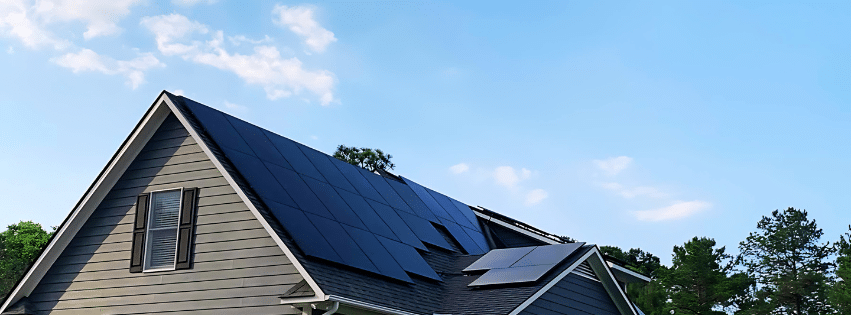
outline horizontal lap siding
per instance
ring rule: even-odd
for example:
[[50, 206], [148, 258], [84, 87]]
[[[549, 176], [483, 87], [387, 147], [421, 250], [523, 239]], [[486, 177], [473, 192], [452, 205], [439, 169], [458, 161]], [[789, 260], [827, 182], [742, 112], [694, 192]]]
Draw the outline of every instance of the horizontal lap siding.
[[[42, 313], [60, 314], [139, 313], [240, 314], [280, 314], [293, 312], [289, 307], [281, 305], [278, 297], [303, 279], [272, 238], [195, 142], [173, 117], [169, 117], [156, 133], [50, 269], [29, 298], [34, 307]], [[146, 273], [129, 273], [129, 263], [136, 196], [150, 191], [179, 187], [200, 187], [193, 269]]]
[[564, 314], [569, 315], [618, 315], [619, 311], [600, 282], [588, 279], [578, 275], [571, 273], [542, 295], [520, 314], [525, 315], [560, 315]]

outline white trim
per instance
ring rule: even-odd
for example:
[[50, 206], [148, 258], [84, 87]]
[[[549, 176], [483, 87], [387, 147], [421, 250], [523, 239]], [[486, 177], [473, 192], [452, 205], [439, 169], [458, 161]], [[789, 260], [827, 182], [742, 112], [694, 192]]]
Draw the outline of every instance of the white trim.
[[374, 304], [360, 301], [339, 296], [332, 295], [328, 297], [330, 301], [338, 302], [345, 305], [357, 308], [378, 312], [383, 314], [400, 315], [417, 315], [417, 314]]
[[[651, 278], [619, 265], [613, 263], [609, 261], [606, 261], [607, 265], [615, 272], [623, 273], [627, 276], [633, 277], [639, 280], [646, 282], [650, 282]], [[625, 282], [638, 282], [636, 281], [622, 281]], [[619, 279], [619, 277], [615, 277]]]
[[592, 255], [596, 251], [596, 247], [585, 254], [543, 287], [512, 311], [509, 315], [517, 315], [550, 289], [554, 286], [565, 277], [569, 274], [578, 266]]
[[49, 269], [114, 185], [153, 135], [170, 112], [169, 108], [161, 105], [160, 96], [137, 126], [133, 130], [130, 135], [78, 203], [54, 237], [8, 297], [0, 309], [0, 314], [11, 305], [31, 293]]
[[278, 245], [311, 288], [317, 297], [324, 297], [324, 294], [316, 282], [310, 276], [292, 252], [265, 219], [217, 158], [215, 156], [194, 128], [189, 123], [183, 114], [164, 93], [161, 99], [168, 105], [171, 110], [212, 162], [222, 175], [235, 191]]
[[552, 239], [545, 237], [524, 229], [520, 228], [516, 226], [503, 221], [497, 218], [493, 217], [487, 215], [474, 210], [473, 212], [479, 217], [484, 219], [489, 222], [493, 222], [498, 224], [503, 227], [504, 227], [533, 238], [551, 245], [558, 244], [563, 244]]
[[[617, 282], [615, 278], [604, 259], [598, 248], [595, 256], [597, 259], [588, 261], [597, 276], [601, 281], [605, 289], [609, 292], [610, 296], [615, 295], [614, 291], [616, 290], [620, 294], [621, 300], [613, 299], [616, 305], [622, 314], [627, 314], [638, 315], [634, 305], [629, 299], [624, 290]], [[605, 272], [609, 277], [601, 277], [601, 271]]]
[[[583, 262], [588, 261], [600, 281], [611, 298], [622, 314], [638, 315], [625, 293], [617, 283], [605, 263], [598, 247], [596, 245], [590, 250], [546, 285], [512, 311], [509, 315], [517, 315], [569, 274], [578, 266]], [[595, 265], [603, 268], [609, 277], [600, 277], [601, 272], [596, 269]], [[613, 292], [612, 287], [617, 288], [617, 292]], [[624, 304], [627, 304], [627, 310], [624, 310]]]
[[[184, 187], [180, 187], [176, 188], [169, 188], [148, 192], [148, 204], [146, 217], [148, 218], [145, 229], [145, 239], [143, 251], [142, 272], [144, 273], [148, 272], [169, 271], [176, 270], [177, 256], [179, 244], [180, 222], [182, 214]], [[148, 261], [148, 256], [151, 251], [149, 247], [150, 238], [148, 236], [151, 229], [151, 224], [153, 209], [154, 194], [163, 192], [174, 191], [179, 191], [178, 216], [175, 228], [175, 244], [173, 264], [170, 268], [165, 268], [147, 269]]]

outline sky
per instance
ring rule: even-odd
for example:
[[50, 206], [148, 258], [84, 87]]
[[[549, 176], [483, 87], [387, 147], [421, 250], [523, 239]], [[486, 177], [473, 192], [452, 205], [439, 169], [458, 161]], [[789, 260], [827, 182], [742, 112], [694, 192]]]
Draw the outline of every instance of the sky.
[[0, 6], [0, 226], [28, 219], [50, 227], [60, 224], [162, 90], [181, 94], [329, 154], [339, 145], [379, 148], [393, 155], [397, 173], [471, 205], [480, 205], [550, 232], [597, 244], [647, 250], [670, 264], [672, 248], [696, 236], [711, 237], [733, 254], [761, 217], [788, 206], [806, 209], [832, 243], [851, 225], [851, 142], [851, 57], [851, 2], [798, 3], [771, 1], [635, 2], [581, 1], [533, 2], [342, 1], [326, 2], [235, 2], [208, 0], [147, 1], [143, 0], [10, 0]]

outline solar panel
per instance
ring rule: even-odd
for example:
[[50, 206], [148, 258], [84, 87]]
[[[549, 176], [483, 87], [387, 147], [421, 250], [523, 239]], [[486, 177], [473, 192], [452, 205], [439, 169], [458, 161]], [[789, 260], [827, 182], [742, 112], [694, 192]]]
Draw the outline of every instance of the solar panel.
[[375, 266], [377, 267], [381, 274], [400, 280], [411, 283], [413, 282], [400, 265], [395, 260], [384, 246], [376, 238], [373, 233], [352, 227], [343, 225], [344, 229], [355, 241]]
[[441, 219], [443, 225], [467, 253], [473, 255], [483, 254], [487, 251], [479, 247], [470, 237], [464, 229], [459, 225], [449, 220]]
[[344, 263], [350, 266], [380, 274], [379, 270], [375, 266], [358, 245], [348, 234], [338, 222], [308, 213], [305, 214], [314, 225], [322, 229], [322, 233], [331, 246], [342, 259]]
[[225, 117], [225, 114], [216, 110], [188, 99], [184, 98], [184, 103], [192, 112], [199, 121], [203, 127], [220, 147], [226, 147], [246, 153], [252, 154], [253, 152]]
[[302, 152], [299, 148], [300, 145], [293, 141], [275, 134], [268, 131], [265, 131], [267, 137], [284, 157], [296, 172], [312, 177], [316, 179], [325, 180], [318, 171]]
[[252, 189], [256, 192], [265, 200], [275, 201], [290, 206], [296, 206], [296, 204], [278, 182], [270, 173], [262, 161], [253, 156], [229, 149], [223, 148], [226, 157], [232, 162], [239, 172], [248, 182]]
[[337, 187], [345, 189], [356, 193], [356, 190], [343, 175], [336, 166], [335, 167], [329, 159], [334, 157], [330, 157], [325, 154], [305, 146], [299, 146], [302, 151], [329, 183]]
[[359, 217], [337, 193], [334, 188], [330, 185], [303, 175], [302, 178], [319, 199], [325, 206], [328, 211], [333, 215], [336, 220], [344, 224], [363, 229], [367, 229]]
[[399, 240], [390, 228], [372, 208], [363, 197], [347, 191], [338, 188], [334, 188], [356, 214], [372, 233], [386, 237], [397, 241]]
[[465, 227], [461, 227], [466, 233], [476, 244], [480, 248], [485, 251], [491, 250], [487, 240], [482, 232], [469, 229]]
[[337, 254], [319, 231], [302, 211], [288, 206], [273, 202], [265, 202], [272, 213], [284, 227], [298, 245], [299, 248], [307, 255], [343, 264], [343, 260]]
[[269, 140], [262, 129], [239, 119], [227, 115], [227, 118], [239, 134], [245, 141], [257, 157], [264, 161], [273, 163], [286, 168], [292, 169], [292, 167], [284, 158], [273, 144]]
[[399, 239], [402, 242], [417, 248], [421, 250], [428, 251], [426, 248], [415, 234], [399, 216], [396, 211], [388, 206], [368, 199], [367, 201], [375, 211], [390, 228]]
[[408, 185], [419, 197], [434, 214], [441, 217], [448, 218], [452, 218], [437, 202], [422, 186], [408, 179], [403, 177], [403, 179]]
[[456, 207], [468, 220], [472, 226], [461, 224], [471, 228], [472, 228], [480, 233], [482, 232], [478, 219], [472, 209], [467, 205], [450, 197], [449, 198]]
[[280, 167], [273, 164], [266, 164], [268, 168], [281, 185], [293, 198], [295, 202], [301, 210], [328, 218], [334, 218], [334, 217], [303, 181], [298, 174], [291, 170]]
[[435, 272], [414, 248], [406, 244], [401, 243], [378, 236], [377, 238], [384, 246], [405, 271], [435, 280], [442, 281], [441, 277]]
[[491, 269], [467, 286], [480, 286], [502, 284], [523, 283], [536, 281], [546, 274], [554, 266], [548, 265], [536, 265], [523, 267], [496, 269]]
[[561, 262], [580, 247], [586, 243], [581, 242], [579, 243], [574, 243], [539, 246], [535, 248], [527, 255], [512, 265], [511, 268], [536, 265], [554, 265]]
[[428, 220], [432, 222], [439, 223], [438, 219], [409, 186], [394, 180], [386, 180], [389, 185], [394, 189], [411, 208], [417, 216]]
[[397, 212], [397, 213], [414, 233], [418, 237], [420, 241], [434, 245], [443, 248], [447, 250], [454, 251], [453, 248], [434, 227], [431, 222], [419, 217], [403, 212]]
[[434, 198], [446, 211], [454, 222], [468, 227], [469, 228], [475, 228], [456, 206], [452, 203], [448, 197], [444, 195], [430, 189], [426, 188], [426, 189]]
[[523, 257], [530, 253], [535, 247], [521, 247], [517, 248], [495, 249], [490, 251], [463, 270], [465, 272], [478, 271], [501, 268], [508, 268]]
[[399, 209], [413, 214], [413, 211], [389, 185], [382, 176], [371, 173], [364, 169], [360, 169], [362, 175], [383, 198], [391, 206], [396, 209]]
[[329, 159], [348, 180], [356, 190], [356, 192], [360, 193], [363, 197], [384, 203], [387, 203], [383, 198], [361, 174], [359, 170], [360, 167], [341, 161], [335, 158]]

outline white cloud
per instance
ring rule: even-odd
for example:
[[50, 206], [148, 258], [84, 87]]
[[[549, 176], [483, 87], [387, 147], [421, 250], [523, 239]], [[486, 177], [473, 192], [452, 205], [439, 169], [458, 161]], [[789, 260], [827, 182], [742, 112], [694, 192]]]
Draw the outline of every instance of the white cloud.
[[248, 108], [242, 105], [237, 104], [229, 102], [229, 101], [226, 100], [223, 102], [226, 108], [237, 111], [246, 111]]
[[207, 4], [212, 4], [218, 2], [214, 0], [172, 0], [172, 4], [182, 6], [193, 6], [199, 3], [203, 2]]
[[526, 194], [525, 201], [524, 205], [529, 206], [531, 206], [536, 204], [540, 202], [548, 197], [548, 193], [545, 190], [541, 189], [534, 189]]
[[494, 169], [493, 176], [497, 184], [504, 186], [508, 188], [514, 188], [520, 180], [520, 178], [514, 168], [510, 166], [501, 166]]
[[44, 47], [51, 47], [58, 50], [63, 49], [71, 45], [67, 40], [57, 38], [45, 29], [43, 24], [36, 16], [35, 9], [29, 1], [22, 0], [0, 1], [0, 33], [5, 36], [18, 38], [25, 46], [32, 49], [36, 49]]
[[608, 182], [600, 184], [601, 187], [615, 192], [625, 198], [629, 199], [640, 196], [646, 196], [656, 198], [663, 198], [668, 196], [668, 194], [660, 191], [653, 187], [643, 186], [628, 188], [618, 183], [614, 182]]
[[467, 164], [463, 163], [459, 163], [450, 167], [450, 171], [455, 174], [460, 174], [468, 171], [469, 170], [469, 166]]
[[635, 211], [634, 214], [638, 220], [647, 221], [661, 221], [681, 219], [703, 211], [711, 207], [710, 203], [703, 201], [696, 200], [687, 202], [678, 201], [674, 204], [670, 206], [652, 210]]
[[327, 46], [331, 43], [337, 41], [333, 32], [329, 31], [321, 26], [313, 18], [314, 12], [313, 8], [306, 6], [296, 6], [290, 7], [283, 5], [276, 5], [272, 13], [277, 16], [272, 20], [277, 24], [288, 27], [291, 31], [303, 38], [308, 47], [312, 50], [319, 53], [324, 52]]
[[179, 96], [184, 96], [185, 94], [185, 92], [183, 90], [179, 89], [172, 91], [172, 94]]
[[91, 39], [100, 36], [112, 35], [118, 33], [122, 30], [117, 24], [122, 18], [130, 13], [130, 7], [142, 3], [142, 0], [88, 0], [84, 1], [76, 0], [42, 0], [37, 3], [36, 8], [36, 13], [44, 18], [48, 23], [56, 21], [81, 21], [86, 23], [87, 28], [83, 35], [85, 39]]
[[248, 38], [243, 35], [239, 35], [235, 36], [228, 36], [228, 39], [234, 46], [238, 46], [243, 43], [247, 43], [257, 45], [266, 43], [270, 43], [274, 40], [267, 35], [263, 39], [255, 40]]
[[195, 33], [208, 33], [207, 27], [178, 14], [144, 17], [140, 23], [154, 33], [159, 50], [165, 55], [178, 55], [185, 59], [196, 63], [209, 65], [235, 74], [247, 83], [263, 87], [269, 99], [274, 100], [298, 94], [306, 90], [316, 95], [322, 105], [328, 105], [334, 101], [333, 89], [336, 82], [334, 74], [326, 70], [306, 70], [298, 58], [283, 58], [276, 47], [263, 45], [255, 46], [252, 54], [247, 55], [229, 52], [223, 47], [224, 35], [222, 31], [215, 32], [210, 40], [203, 43], [186, 38]]
[[131, 60], [123, 61], [100, 55], [89, 49], [82, 49], [77, 53], [69, 53], [51, 60], [58, 65], [70, 69], [75, 73], [90, 71], [99, 72], [109, 75], [114, 75], [119, 74], [126, 77], [130, 86], [135, 89], [144, 82], [144, 71], [158, 67], [166, 66], [162, 63], [150, 53], [143, 53], [138, 57]]
[[616, 175], [628, 167], [631, 163], [633, 159], [624, 155], [619, 157], [611, 158], [604, 160], [592, 160], [597, 166], [599, 168], [611, 176]]

